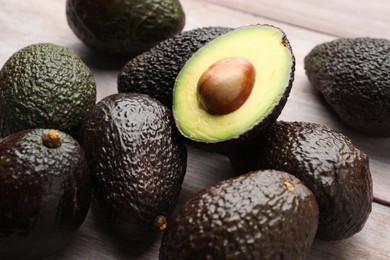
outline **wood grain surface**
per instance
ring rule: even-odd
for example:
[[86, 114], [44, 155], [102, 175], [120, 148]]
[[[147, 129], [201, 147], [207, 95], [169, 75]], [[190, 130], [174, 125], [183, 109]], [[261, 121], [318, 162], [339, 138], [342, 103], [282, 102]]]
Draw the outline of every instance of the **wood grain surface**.
[[[305, 121], [322, 123], [343, 133], [352, 139], [353, 143], [370, 156], [370, 166], [374, 183], [374, 194], [376, 202], [373, 206], [373, 210], [365, 227], [360, 233], [349, 239], [331, 242], [315, 241], [308, 259], [390, 259], [390, 156], [390, 138], [372, 138], [362, 135], [347, 127], [330, 109], [319, 94], [309, 83], [303, 67], [303, 58], [317, 44], [340, 37], [362, 37], [366, 36], [386, 38], [390, 38], [390, 2], [386, 0], [367, 1], [363, 0], [326, 0], [269, 1], [263, 0], [181, 0], [187, 17], [185, 30], [212, 25], [236, 27], [251, 24], [272, 24], [283, 29], [290, 40], [296, 59], [296, 68], [295, 79], [291, 94], [279, 119], [290, 121]], [[51, 42], [66, 46], [76, 51], [93, 71], [98, 87], [98, 100], [106, 96], [117, 92], [116, 81], [118, 73], [127, 60], [119, 60], [97, 54], [85, 47], [75, 36], [67, 25], [65, 14], [65, 0], [36, 0], [32, 1], [0, 0], [0, 67], [17, 50], [30, 44], [40, 42]], [[67, 247], [52, 258], [57, 259], [157, 259], [160, 240], [138, 243], [125, 241], [119, 238], [102, 223], [95, 218], [93, 208], [76, 236]], [[209, 153], [189, 147], [189, 155], [187, 173], [180, 197], [180, 203], [184, 202], [201, 189], [233, 175], [228, 159], [221, 155]]]

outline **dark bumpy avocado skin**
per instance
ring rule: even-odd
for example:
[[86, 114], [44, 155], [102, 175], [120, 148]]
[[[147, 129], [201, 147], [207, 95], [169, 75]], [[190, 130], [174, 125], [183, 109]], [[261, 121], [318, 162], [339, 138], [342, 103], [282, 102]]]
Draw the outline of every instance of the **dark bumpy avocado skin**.
[[186, 148], [175, 129], [170, 111], [159, 102], [144, 94], [132, 93], [119, 93], [105, 98], [96, 105], [86, 123], [84, 131], [84, 144], [92, 173], [93, 188], [98, 207], [109, 222], [117, 229], [119, 233], [132, 240], [143, 239], [153, 234], [151, 230], [154, 219], [160, 215], [168, 217], [175, 207], [185, 173], [187, 153]]
[[183, 29], [185, 22], [185, 15], [179, 0], [121, 0], [117, 1], [93, 0], [67, 0], [66, 5], [66, 12], [68, 24], [78, 38], [88, 46], [102, 53], [127, 55], [134, 56], [146, 51], [158, 43], [177, 34]]
[[61, 133], [63, 144], [57, 148], [49, 148], [42, 144], [42, 135], [45, 130], [41, 129], [34, 130], [27, 130], [9, 135], [0, 141], [0, 188], [1, 192], [0, 201], [0, 259], [39, 259], [55, 252], [65, 245], [83, 222], [88, 212], [90, 200], [90, 180], [84, 155], [78, 143], [71, 136]]
[[340, 117], [344, 121], [350, 126], [363, 133], [374, 136], [383, 137], [390, 137], [390, 40], [385, 39], [365, 38], [347, 38], [345, 39], [339, 39], [316, 46], [305, 58], [305, 67], [306, 73], [312, 85], [320, 91], [330, 106]]
[[67, 48], [49, 43], [41, 43], [28, 46], [20, 50], [11, 56], [0, 71], [0, 116], [1, 125], [0, 133], [3, 137], [11, 133], [32, 128], [49, 128], [58, 129], [72, 134], [78, 131], [81, 123], [96, 101], [96, 84], [90, 71], [77, 54]]
[[318, 207], [313, 194], [295, 177], [284, 172], [268, 170], [253, 172], [223, 181], [198, 193], [172, 215], [162, 241], [160, 252], [160, 259], [303, 259], [308, 252], [314, 238], [318, 223]]
[[183, 32], [175, 37], [166, 40], [157, 45], [149, 51], [144, 53], [129, 61], [123, 68], [118, 77], [118, 92], [135, 92], [147, 94], [157, 99], [165, 105], [170, 108], [172, 107], [172, 92], [176, 78], [186, 61], [191, 57], [191, 55], [210, 41], [232, 30], [231, 28], [219, 27], [205, 27]]
[[247, 147], [236, 151], [230, 155], [231, 162], [238, 173], [244, 173], [249, 170], [260, 169], [274, 169], [289, 172], [298, 178], [315, 194], [320, 210], [320, 222], [316, 237], [323, 240], [336, 240], [348, 238], [362, 229], [371, 211], [373, 196], [372, 183], [369, 165], [368, 157], [356, 148], [347, 137], [322, 125], [302, 122], [285, 122], [281, 121], [274, 124], [264, 136]]

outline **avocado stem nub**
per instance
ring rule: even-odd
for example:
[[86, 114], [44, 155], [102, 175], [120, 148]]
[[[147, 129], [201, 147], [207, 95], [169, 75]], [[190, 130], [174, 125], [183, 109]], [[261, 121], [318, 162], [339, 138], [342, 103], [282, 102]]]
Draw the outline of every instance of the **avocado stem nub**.
[[49, 130], [44, 131], [44, 132], [42, 136], [42, 140], [44, 145], [49, 148], [57, 148], [61, 146], [62, 144], [62, 137], [59, 131], [57, 130], [51, 130], [53, 129]]
[[294, 191], [295, 190], [295, 186], [290, 182], [286, 180], [284, 182], [284, 186], [290, 191]]
[[235, 56], [223, 59], [211, 65], [201, 76], [198, 82], [197, 88], [198, 98], [201, 107], [211, 114], [216, 115], [224, 115], [235, 111], [241, 107], [247, 100], [253, 88], [256, 76], [256, 71], [254, 66], [251, 62], [244, 58]]
[[164, 231], [166, 229], [167, 225], [167, 221], [166, 217], [162, 215], [158, 215], [154, 220], [153, 225], [153, 229], [157, 230], [158, 231]]

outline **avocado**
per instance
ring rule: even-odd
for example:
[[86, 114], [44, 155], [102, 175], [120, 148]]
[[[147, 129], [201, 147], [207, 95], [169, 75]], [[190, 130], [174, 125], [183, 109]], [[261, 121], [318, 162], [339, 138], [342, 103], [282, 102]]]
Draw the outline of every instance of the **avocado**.
[[307, 254], [314, 239], [318, 223], [318, 205], [311, 191], [296, 178], [288, 173], [272, 170], [252, 172], [233, 178], [222, 181], [198, 193], [174, 212], [169, 220], [167, 229], [164, 233], [160, 249], [160, 260], [171, 259], [303, 259]]
[[121, 236], [130, 240], [140, 240], [154, 237], [160, 232], [153, 232], [165, 229], [166, 220], [173, 210], [176, 204], [186, 170], [187, 156], [186, 147], [175, 128], [170, 110], [154, 99], [144, 94], [134, 93], [120, 93], [108, 96], [99, 102], [92, 111], [85, 123], [83, 142], [92, 176], [92, 187], [99, 215]]
[[39, 259], [52, 254], [63, 248], [73, 236], [83, 222], [89, 209], [91, 194], [91, 182], [84, 153], [77, 141], [65, 133], [57, 130], [47, 129], [33, 129], [13, 133], [0, 141], [0, 188], [1, 192], [0, 201], [0, 259]]
[[284, 32], [276, 27], [268, 25], [255, 25], [241, 27], [217, 38], [207, 44], [196, 52], [185, 64], [176, 79], [173, 91], [173, 114], [179, 131], [193, 144], [211, 151], [228, 151], [250, 141], [276, 121], [286, 102], [293, 82], [295, 65], [295, 60], [292, 50]]
[[364, 134], [380, 137], [390, 137], [390, 40], [377, 38], [341, 38], [332, 41], [323, 43], [314, 47], [306, 56], [304, 62], [306, 73], [310, 82], [323, 96], [328, 104], [347, 125]]
[[262, 169], [274, 169], [287, 172], [294, 175], [304, 183], [315, 195], [319, 206], [320, 214], [319, 226], [316, 237], [322, 240], [339, 240], [351, 237], [362, 229], [372, 209], [373, 191], [368, 157], [356, 147], [352, 143], [350, 139], [344, 135], [321, 124], [305, 122], [290, 122], [278, 121], [261, 137], [247, 146], [232, 152], [229, 157], [237, 173], [244, 173], [249, 170]]
[[185, 24], [185, 14], [179, 0], [167, 0], [163, 1], [147, 0], [121, 0], [117, 1], [93, 0], [66, 0], [66, 15], [68, 23], [71, 29], [82, 42], [91, 48], [100, 52], [108, 54], [124, 55], [133, 57], [146, 51], [158, 43], [182, 31]]
[[6, 62], [0, 72], [0, 132], [3, 136], [26, 129], [39, 128], [51, 128], [60, 130], [76, 136], [82, 122], [86, 115], [96, 102], [96, 84], [92, 73], [76, 53], [65, 47], [49, 43], [38, 43], [23, 48], [12, 55]]
[[176, 78], [184, 64], [191, 56], [196, 51], [210, 41], [221, 35], [222, 35], [233, 29], [222, 27], [204, 27], [183, 32], [176, 36], [168, 39], [160, 43], [148, 51], [130, 60], [122, 69], [118, 76], [118, 91], [122, 93], [134, 92], [143, 93], [157, 99], [170, 109], [172, 106], [172, 92]]

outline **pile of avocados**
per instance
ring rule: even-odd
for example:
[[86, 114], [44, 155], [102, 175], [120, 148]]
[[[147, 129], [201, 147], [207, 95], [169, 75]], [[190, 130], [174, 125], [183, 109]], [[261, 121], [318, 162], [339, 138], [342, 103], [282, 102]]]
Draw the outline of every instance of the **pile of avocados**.
[[148, 94], [159, 100], [172, 109], [177, 127], [186, 140], [193, 145], [210, 151], [219, 152], [227, 151], [247, 142], [272, 124], [280, 114], [287, 100], [294, 79], [295, 59], [287, 37], [280, 29], [270, 25], [255, 25], [235, 29], [220, 27], [208, 27], [190, 30], [159, 44], [150, 50], [129, 61], [123, 68], [118, 77], [118, 92], [138, 92]]
[[[77, 54], [68, 48], [50, 43], [40, 43], [27, 46], [13, 54], [0, 71], [0, 191], [0, 259], [35, 259], [52, 255], [67, 244], [86, 218], [91, 204], [103, 223], [126, 240], [147, 242], [161, 235], [160, 259], [265, 259], [302, 259], [308, 254], [314, 239], [329, 240], [347, 239], [362, 230], [372, 210], [373, 189], [368, 156], [357, 148], [348, 137], [324, 125], [307, 122], [289, 122], [277, 120], [287, 101], [294, 81], [295, 57], [287, 36], [280, 28], [266, 24], [250, 25], [237, 28], [207, 27], [181, 32], [184, 26], [185, 16], [179, 1], [171, 0], [163, 5], [156, 1], [87, 1], [67, 0], [66, 8], [69, 26], [86, 45], [96, 50], [114, 55], [128, 55], [132, 57], [118, 74], [118, 92], [96, 102], [96, 85], [92, 73]], [[390, 136], [389, 57], [390, 41], [382, 39], [359, 38], [338, 40], [317, 46], [306, 56], [304, 65], [310, 82], [323, 94], [326, 100], [348, 124], [368, 134], [379, 136]], [[180, 207], [176, 207], [187, 169], [188, 145], [227, 156], [237, 176], [219, 182], [197, 193]], [[149, 8], [160, 13], [151, 24], [134, 24]], [[112, 12], [121, 11], [121, 19], [134, 26], [128, 32], [121, 24], [112, 22]], [[106, 23], [96, 23], [93, 18], [99, 14], [107, 18]], [[360, 55], [370, 49], [368, 66]], [[378, 66], [385, 68], [385, 78], [379, 75]]]
[[287, 101], [294, 80], [295, 58], [287, 37], [281, 29], [271, 25], [252, 25], [238, 28], [212, 27], [200, 28], [184, 32], [159, 44], [128, 62], [118, 75], [118, 92], [123, 93], [142, 93], [157, 99], [171, 109], [176, 127], [186, 144], [208, 151], [221, 153], [228, 156], [238, 176], [218, 183], [201, 191], [180, 207], [175, 210], [167, 222], [160, 250], [160, 259], [189, 259], [195, 255], [203, 259], [270, 259], [275, 257], [293, 259], [304, 259], [315, 237], [322, 240], [339, 240], [348, 238], [362, 230], [372, 210], [373, 190], [368, 157], [354, 145], [348, 137], [323, 125], [306, 122], [284, 122], [277, 119]]
[[76, 139], [80, 138], [81, 126], [96, 101], [96, 85], [92, 73], [76, 53], [65, 47], [49, 43], [40, 43], [30, 45], [18, 51], [7, 60], [0, 72], [0, 160], [0, 189], [3, 193], [0, 197], [0, 259], [39, 259], [55, 253], [68, 243], [83, 222], [88, 212], [91, 198], [91, 180], [84, 150]]

